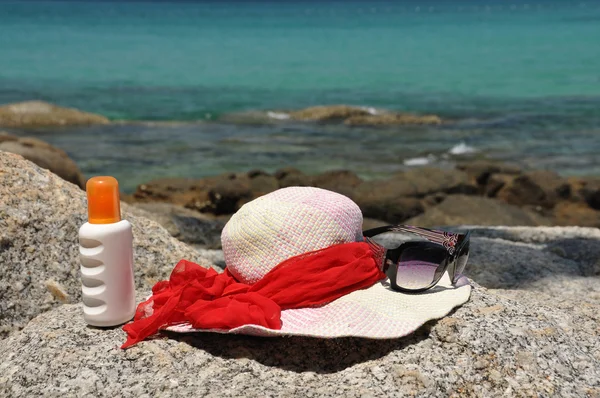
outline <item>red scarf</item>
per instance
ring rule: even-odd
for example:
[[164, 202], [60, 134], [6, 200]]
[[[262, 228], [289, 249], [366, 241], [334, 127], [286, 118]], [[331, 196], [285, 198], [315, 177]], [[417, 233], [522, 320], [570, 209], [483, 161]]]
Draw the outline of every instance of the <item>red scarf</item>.
[[158, 332], [160, 327], [188, 322], [196, 329], [218, 329], [227, 330], [248, 324], [258, 325], [273, 329], [281, 329], [281, 310], [321, 306], [354, 291], [369, 287], [386, 276], [379, 268], [383, 253], [381, 249], [364, 241], [337, 245], [291, 258], [280, 263], [261, 279], [252, 285], [238, 282], [227, 269], [221, 274], [212, 269], [207, 269], [186, 260], [180, 261], [171, 273], [170, 280], [158, 282], [152, 289], [153, 296], [139, 304], [133, 321], [122, 328], [129, 336], [121, 348], [127, 348]]

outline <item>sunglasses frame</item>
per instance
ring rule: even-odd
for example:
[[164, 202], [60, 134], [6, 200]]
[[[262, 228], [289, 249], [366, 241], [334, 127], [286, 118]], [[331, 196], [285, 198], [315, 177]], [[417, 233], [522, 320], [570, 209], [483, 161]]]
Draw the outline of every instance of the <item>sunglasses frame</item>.
[[392, 289], [402, 292], [413, 293], [419, 293], [430, 289], [437, 285], [446, 271], [448, 271], [453, 287], [457, 281], [457, 264], [466, 247], [467, 251], [467, 257], [469, 253], [470, 237], [471, 231], [468, 231], [464, 234], [458, 233], [454, 233], [407, 225], [388, 225], [363, 231], [363, 236], [371, 242], [376, 243], [371, 239], [378, 235], [391, 232], [410, 233], [426, 239], [430, 242], [436, 244], [443, 246], [446, 250], [446, 256], [438, 266], [434, 279], [430, 284], [425, 287], [416, 289], [409, 289], [398, 286], [396, 281], [398, 265], [399, 260], [403, 251], [408, 248], [421, 246], [425, 243], [430, 243], [419, 241], [413, 241], [401, 243], [398, 247], [391, 249], [386, 249], [382, 268], [384, 272], [389, 278]]

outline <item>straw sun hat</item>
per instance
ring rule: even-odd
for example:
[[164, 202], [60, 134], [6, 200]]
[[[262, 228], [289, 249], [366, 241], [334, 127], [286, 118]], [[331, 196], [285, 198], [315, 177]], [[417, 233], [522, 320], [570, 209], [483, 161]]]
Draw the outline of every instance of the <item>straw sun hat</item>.
[[[229, 221], [222, 232], [222, 244], [228, 272], [240, 283], [251, 285], [260, 280], [276, 266], [289, 258], [344, 243], [362, 241], [362, 215], [358, 206], [347, 197], [327, 190], [309, 187], [289, 187], [267, 194], [244, 205]], [[274, 329], [254, 324], [247, 324], [229, 329], [195, 328], [185, 322], [159, 328], [181, 333], [198, 332], [211, 332], [241, 334], [260, 336], [309, 336], [323, 338], [351, 336], [376, 339], [397, 338], [412, 333], [427, 321], [440, 318], [469, 299], [471, 288], [466, 277], [461, 277], [453, 287], [448, 276], [444, 276], [436, 288], [420, 293], [403, 293], [391, 289], [388, 281], [384, 279], [364, 288], [350, 292], [324, 305], [293, 309], [283, 309], [280, 316], [282, 328]]]

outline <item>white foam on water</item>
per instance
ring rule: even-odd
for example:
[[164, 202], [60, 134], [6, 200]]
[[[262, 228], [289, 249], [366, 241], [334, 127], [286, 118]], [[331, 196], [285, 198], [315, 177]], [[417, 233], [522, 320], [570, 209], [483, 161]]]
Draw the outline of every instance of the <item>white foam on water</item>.
[[477, 152], [477, 149], [473, 147], [469, 146], [463, 142], [461, 142], [450, 149], [448, 152], [449, 153], [453, 155], [460, 155], [473, 153]]
[[421, 166], [429, 164], [435, 161], [436, 157], [430, 154], [425, 157], [420, 157], [410, 158], [403, 161], [404, 166]]
[[367, 112], [371, 115], [377, 115], [381, 113], [380, 111], [373, 107], [372, 107], [363, 106], [358, 108]]
[[278, 120], [285, 120], [290, 119], [290, 115], [285, 113], [268, 111], [270, 112], [267, 112], [267, 116], [270, 118]]

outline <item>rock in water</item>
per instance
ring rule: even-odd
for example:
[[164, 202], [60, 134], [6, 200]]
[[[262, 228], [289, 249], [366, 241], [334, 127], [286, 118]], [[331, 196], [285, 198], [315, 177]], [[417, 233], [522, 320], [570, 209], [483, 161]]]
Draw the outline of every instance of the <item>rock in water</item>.
[[25, 329], [0, 342], [0, 395], [17, 398], [43, 395], [94, 396], [154, 396], [189, 397], [191, 392], [196, 396], [243, 397], [290, 396], [335, 397], [418, 396], [549, 396], [572, 397], [597, 396], [600, 392], [600, 341], [597, 335], [598, 312], [565, 311], [549, 302], [545, 303], [518, 302], [493, 294], [476, 284], [470, 301], [442, 320], [430, 323], [414, 334], [402, 339], [376, 340], [351, 338], [325, 339], [295, 337], [262, 338], [204, 333], [142, 342], [126, 351], [119, 348], [126, 336], [120, 328], [100, 329], [87, 327], [79, 315], [80, 305], [64, 305], [31, 321]]
[[40, 166], [51, 171], [67, 181], [77, 185], [83, 189], [85, 186], [85, 180], [83, 175], [74, 161], [62, 150], [36, 138], [24, 137], [23, 138], [0, 132], [0, 151], [4, 151], [18, 154]]
[[109, 120], [103, 116], [77, 110], [78, 109], [60, 107], [56, 105], [41, 101], [28, 101], [19, 103], [5, 105], [0, 107], [0, 126], [5, 127], [17, 128], [40, 127], [46, 126], [50, 127], [80, 125], [105, 124], [109, 123]]
[[315, 106], [296, 111], [290, 113], [291, 118], [296, 120], [311, 121], [328, 121], [343, 120], [355, 116], [365, 116], [370, 114], [368, 109], [364, 108], [345, 105], [327, 105], [325, 106]]
[[442, 119], [436, 115], [419, 115], [409, 114], [387, 113], [376, 115], [360, 115], [352, 116], [345, 120], [345, 125], [358, 126], [383, 126], [406, 125], [439, 125], [443, 123]]
[[377, 126], [410, 125], [438, 125], [442, 123], [442, 119], [435, 115], [418, 115], [407, 113], [399, 113], [367, 107], [360, 107], [344, 105], [326, 105], [324, 106], [316, 106], [294, 111], [289, 113], [289, 117], [293, 120], [325, 122], [330, 122], [343, 121], [346, 125], [357, 126]]
[[[0, 151], [0, 338], [5, 337], [10, 333], [23, 327], [30, 319], [67, 299], [76, 303], [81, 297], [78, 244], [78, 229], [87, 219], [86, 197], [82, 190], [17, 155]], [[166, 278], [178, 260], [186, 259], [208, 266], [213, 265], [196, 251], [171, 237], [167, 231], [153, 221], [131, 215], [126, 204], [122, 204], [123, 216], [133, 224], [136, 286], [139, 294], [146, 294], [156, 281]], [[58, 290], [51, 286], [61, 286]]]

